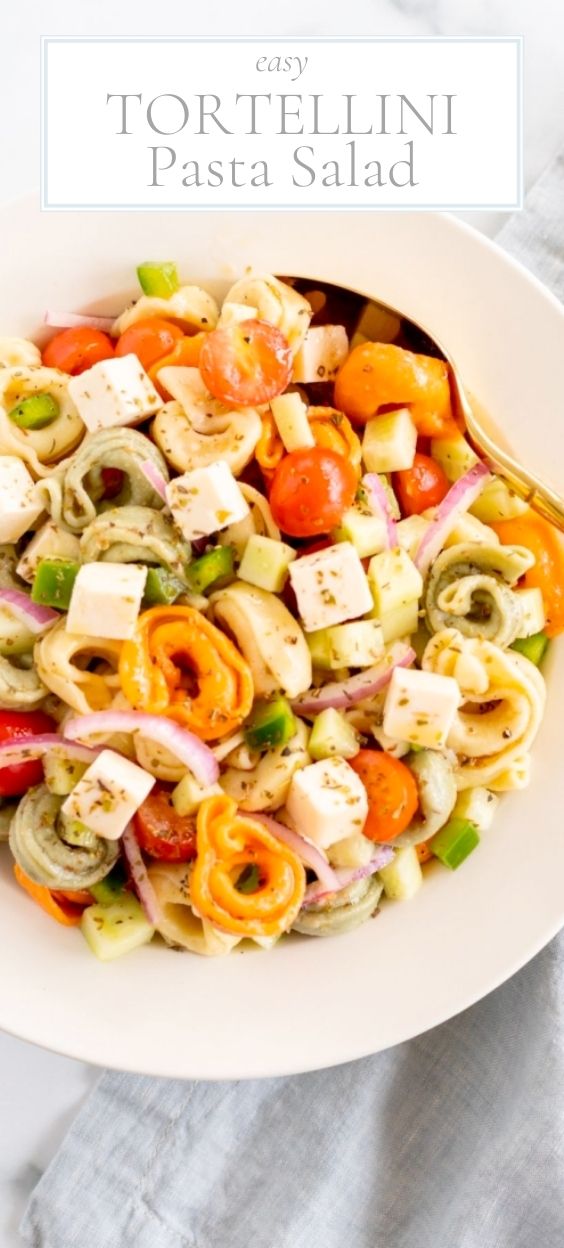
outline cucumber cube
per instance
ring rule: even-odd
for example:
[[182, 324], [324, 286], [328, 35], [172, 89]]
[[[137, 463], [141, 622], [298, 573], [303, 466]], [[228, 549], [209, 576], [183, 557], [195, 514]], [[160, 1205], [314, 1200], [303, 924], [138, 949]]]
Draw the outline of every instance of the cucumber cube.
[[289, 565], [296, 557], [296, 552], [288, 545], [280, 541], [264, 536], [253, 534], [246, 544], [238, 573], [240, 578], [250, 584], [270, 592], [278, 593], [283, 590], [287, 578]]
[[130, 893], [125, 892], [109, 905], [97, 903], [87, 908], [83, 913], [80, 925], [82, 933], [90, 948], [97, 958], [102, 961], [109, 961], [128, 953], [150, 941], [154, 935], [155, 927], [149, 923], [137, 898]]
[[95, 901], [103, 905], [109, 905], [118, 899], [125, 891], [127, 880], [126, 872], [121, 861], [118, 860], [116, 864], [106, 877], [90, 887], [90, 891]]
[[381, 615], [379, 620], [382, 632], [382, 637], [385, 645], [399, 638], [410, 636], [419, 630], [419, 607], [418, 600], [413, 600]]
[[277, 429], [286, 451], [290, 452], [304, 448], [309, 448], [315, 446], [315, 440], [308, 417], [308, 408], [298, 392], [292, 392], [274, 398], [270, 404], [272, 413]]
[[491, 524], [501, 520], [510, 519], [523, 514], [527, 511], [527, 504], [522, 500], [499, 478], [494, 478], [487, 482], [479, 497], [469, 510], [475, 516], [485, 524]]
[[351, 724], [335, 708], [327, 708], [318, 715], [314, 722], [308, 745], [308, 751], [311, 757], [316, 761], [334, 756], [339, 756], [346, 759], [354, 757], [359, 752], [359, 744], [357, 735]]
[[542, 592], [538, 587], [513, 590], [520, 602], [523, 614], [522, 625], [516, 638], [520, 639], [528, 638], [543, 632], [546, 621]]
[[405, 847], [397, 850], [392, 861], [378, 873], [384, 888], [385, 896], [393, 900], [409, 900], [417, 893], [423, 881], [423, 876], [417, 852], [415, 847]]
[[87, 769], [88, 764], [70, 760], [54, 752], [44, 756], [43, 763], [44, 777], [47, 787], [52, 794], [59, 796], [68, 796], [82, 777]]
[[492, 824], [499, 801], [499, 797], [486, 788], [478, 786], [463, 791], [459, 794], [452, 813], [453, 817], [472, 823], [480, 833], [488, 831]]
[[349, 622], [326, 629], [330, 652], [330, 669], [372, 667], [384, 654], [384, 640], [380, 624], [374, 619]]
[[350, 541], [361, 558], [369, 557], [385, 549], [387, 545], [387, 531], [385, 522], [380, 517], [363, 512], [359, 507], [353, 507], [344, 513], [339, 527], [335, 530], [333, 535], [336, 541]]
[[385, 473], [403, 470], [412, 467], [415, 457], [417, 438], [417, 431], [407, 407], [376, 417], [367, 423], [362, 444], [362, 456], [366, 467], [369, 472]]
[[368, 579], [374, 600], [375, 612], [380, 619], [398, 608], [418, 601], [423, 589], [423, 582], [421, 574], [406, 552], [399, 547], [394, 550], [383, 551], [371, 559], [368, 570]]
[[305, 635], [307, 644], [310, 651], [313, 666], [326, 670], [331, 670], [331, 657], [332, 653], [329, 635], [329, 629], [319, 629]]
[[359, 831], [330, 846], [327, 852], [331, 865], [344, 868], [355, 868], [367, 865], [374, 855], [374, 844]]
[[475, 824], [464, 818], [452, 817], [429, 842], [429, 846], [434, 856], [438, 857], [443, 864], [453, 870], [459, 866], [479, 844], [480, 836]]
[[479, 461], [477, 456], [462, 434], [457, 434], [450, 437], [434, 439], [431, 442], [431, 456], [442, 468], [449, 482], [453, 483], [461, 477]]
[[200, 785], [193, 775], [188, 772], [172, 791], [171, 798], [175, 810], [181, 817], [194, 815], [205, 798], [222, 794], [222, 790], [217, 782], [207, 787]]

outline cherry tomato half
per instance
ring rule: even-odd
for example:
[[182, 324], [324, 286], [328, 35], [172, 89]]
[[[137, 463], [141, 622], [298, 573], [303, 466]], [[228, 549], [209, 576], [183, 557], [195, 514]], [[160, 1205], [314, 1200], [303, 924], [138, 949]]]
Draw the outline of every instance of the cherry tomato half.
[[104, 492], [103, 496], [105, 500], [114, 498], [118, 496], [122, 489], [125, 475], [123, 471], [117, 468], [111, 467], [106, 467], [101, 469], [101, 475]]
[[160, 860], [179, 862], [188, 861], [196, 857], [196, 830], [194, 821], [190, 817], [178, 815], [172, 802], [171, 793], [167, 790], [158, 787], [152, 791], [135, 814], [134, 821], [137, 838], [141, 849], [152, 857]]
[[363, 749], [348, 762], [366, 787], [369, 804], [369, 811], [363, 831], [366, 838], [381, 843], [391, 841], [408, 827], [418, 807], [418, 791], [414, 775], [402, 761], [383, 751]]
[[404, 516], [419, 514], [428, 508], [436, 506], [444, 499], [450, 488], [449, 482], [441, 466], [429, 456], [421, 453], [416, 453], [412, 467], [395, 473], [393, 477], [393, 485]]
[[318, 447], [289, 452], [280, 462], [274, 473], [269, 500], [275, 521], [286, 534], [296, 537], [308, 537], [326, 533], [339, 524], [344, 512], [352, 505], [358, 484], [356, 472], [348, 460], [336, 452]]
[[115, 353], [117, 357], [135, 353], [146, 372], [150, 369], [157, 361], [170, 354], [179, 340], [183, 338], [183, 331], [176, 325], [164, 319], [155, 317], [136, 322], [123, 332], [117, 342]]
[[287, 340], [277, 328], [265, 321], [251, 319], [240, 323], [216, 329], [208, 334], [201, 348], [199, 365], [202, 377], [211, 394], [222, 402], [245, 406], [254, 406], [268, 402], [286, 389], [291, 379], [293, 368], [292, 353]]
[[[33, 712], [23, 712], [7, 710], [0, 710], [0, 742], [18, 740], [41, 734], [55, 732], [57, 726], [51, 718], [41, 711]], [[0, 797], [18, 796], [26, 793], [28, 789], [43, 782], [43, 767], [40, 758], [30, 761], [0, 768]]]
[[81, 326], [64, 330], [54, 336], [42, 352], [43, 364], [47, 367], [57, 369], [72, 375], [77, 375], [87, 370], [95, 364], [114, 356], [114, 347], [111, 339], [107, 334], [97, 329]]

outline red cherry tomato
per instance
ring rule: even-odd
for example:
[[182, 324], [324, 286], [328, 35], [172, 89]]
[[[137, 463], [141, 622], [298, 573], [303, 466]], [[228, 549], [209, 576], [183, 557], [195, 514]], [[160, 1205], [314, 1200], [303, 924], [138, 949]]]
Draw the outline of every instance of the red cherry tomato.
[[391, 841], [408, 827], [418, 807], [419, 801], [417, 785], [412, 773], [406, 765], [398, 759], [385, 752], [369, 749], [361, 749], [349, 762], [366, 788], [369, 805], [369, 811], [363, 831], [367, 838], [380, 843]]
[[358, 481], [354, 468], [343, 456], [331, 450], [317, 447], [290, 452], [280, 462], [274, 473], [269, 500], [275, 521], [286, 534], [296, 537], [308, 537], [326, 533], [339, 524], [344, 513], [352, 504], [356, 493]]
[[268, 322], [250, 319], [241, 323], [216, 329], [208, 334], [201, 348], [199, 360], [200, 373], [211, 394], [222, 402], [245, 406], [253, 406], [266, 403], [284, 391], [290, 382], [293, 369], [292, 353], [287, 340], [281, 332]]
[[124, 472], [117, 468], [107, 467], [101, 469], [101, 476], [104, 489], [104, 499], [110, 499], [116, 497], [120, 493], [123, 486], [124, 476]]
[[196, 855], [196, 831], [194, 822], [190, 817], [178, 815], [173, 805], [170, 791], [161, 788], [153, 790], [135, 814], [134, 821], [137, 838], [141, 849], [153, 858], [168, 861], [180, 862], [192, 860]]
[[394, 474], [393, 484], [404, 516], [419, 514], [427, 509], [438, 505], [449, 491], [450, 484], [441, 466], [429, 456], [417, 452], [412, 467]]
[[47, 345], [42, 354], [43, 364], [47, 367], [57, 369], [72, 375], [77, 375], [87, 370], [95, 364], [114, 356], [114, 346], [109, 336], [100, 330], [81, 326], [64, 330], [54, 336]]
[[116, 356], [135, 354], [147, 372], [156, 362], [173, 352], [176, 343], [184, 337], [183, 331], [176, 325], [164, 319], [155, 317], [137, 322], [124, 331], [118, 339], [115, 351]]
[[[57, 730], [57, 726], [53, 720], [43, 712], [25, 712], [0, 710], [0, 742], [23, 739], [45, 733], [52, 733]], [[22, 795], [30, 788], [43, 782], [43, 767], [40, 758], [22, 763], [0, 768], [0, 797], [9, 797]]]

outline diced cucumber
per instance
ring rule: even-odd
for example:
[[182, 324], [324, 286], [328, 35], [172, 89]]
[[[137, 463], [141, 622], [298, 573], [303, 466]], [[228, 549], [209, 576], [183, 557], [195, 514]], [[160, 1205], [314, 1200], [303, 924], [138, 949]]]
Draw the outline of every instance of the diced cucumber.
[[444, 543], [445, 547], [468, 543], [495, 545], [499, 544], [499, 539], [494, 530], [468, 511], [459, 517], [454, 528], [450, 532]]
[[375, 664], [384, 654], [384, 640], [379, 622], [374, 619], [349, 622], [339, 625], [332, 626], [326, 630], [329, 644], [331, 669], [354, 667], [369, 667]]
[[196, 813], [201, 803], [205, 798], [222, 794], [222, 790], [217, 783], [206, 787], [200, 785], [193, 775], [187, 773], [172, 791], [171, 798], [174, 808], [180, 816], [191, 816]]
[[379, 620], [385, 645], [401, 637], [410, 636], [419, 629], [419, 607], [418, 600], [414, 599], [409, 602], [383, 614]]
[[361, 558], [369, 557], [385, 549], [387, 545], [387, 531], [385, 522], [381, 517], [363, 512], [359, 507], [354, 506], [344, 513], [339, 527], [335, 529], [333, 534], [335, 541], [350, 541]]
[[331, 647], [328, 629], [321, 629], [305, 634], [307, 644], [311, 654], [312, 664], [316, 667], [327, 670], [331, 669]]
[[308, 417], [308, 409], [298, 392], [291, 392], [272, 399], [270, 404], [273, 417], [279, 434], [286, 451], [290, 452], [300, 449], [315, 446], [315, 440]]
[[251, 749], [266, 749], [285, 745], [296, 732], [296, 721], [288, 701], [281, 695], [269, 700], [258, 700], [255, 704], [249, 721], [243, 730], [246, 743]]
[[368, 570], [368, 579], [373, 596], [376, 616], [381, 619], [396, 609], [418, 601], [422, 593], [423, 583], [421, 574], [406, 552], [399, 547], [394, 550], [383, 551], [371, 559]]
[[390, 899], [403, 901], [411, 899], [418, 891], [423, 881], [423, 876], [415, 846], [399, 848], [395, 853], [393, 860], [378, 873], [384, 888], [385, 896]]
[[415, 514], [401, 520], [397, 525], [397, 539], [401, 548], [413, 559], [424, 535], [429, 527], [431, 522], [423, 516], [419, 514]]
[[524, 514], [528, 508], [526, 503], [522, 500], [499, 478], [492, 478], [485, 486], [477, 500], [470, 508], [470, 512], [484, 523], [489, 524]]
[[528, 638], [543, 632], [545, 627], [546, 619], [542, 591], [536, 587], [513, 590], [519, 600], [523, 613], [522, 625], [517, 636], [517, 640]]
[[147, 261], [137, 266], [137, 276], [144, 295], [167, 299], [179, 289], [179, 281], [175, 262], [163, 262]]
[[429, 847], [432, 853], [446, 866], [453, 870], [459, 866], [479, 844], [480, 836], [475, 824], [464, 818], [452, 817], [429, 842]]
[[359, 751], [359, 745], [357, 733], [352, 726], [339, 711], [333, 708], [328, 708], [319, 713], [314, 722], [308, 745], [308, 752], [315, 761], [335, 756], [339, 756], [347, 759], [354, 757]]
[[413, 465], [416, 449], [417, 431], [407, 407], [374, 418], [367, 423], [362, 444], [362, 456], [368, 472], [386, 473], [408, 469]]
[[114, 902], [124, 893], [127, 882], [127, 877], [125, 869], [122, 863], [119, 860], [106, 877], [90, 887], [89, 891], [91, 892], [96, 902], [104, 905], [108, 905]]
[[331, 865], [341, 868], [355, 868], [367, 865], [374, 855], [374, 843], [362, 834], [358, 832], [335, 843], [328, 848], [327, 853]]
[[190, 589], [197, 593], [202, 593], [220, 579], [233, 574], [233, 547], [219, 545], [190, 563], [186, 570], [186, 578]]
[[186, 592], [186, 587], [179, 578], [172, 573], [161, 567], [148, 567], [143, 597], [143, 604], [148, 606], [159, 605], [168, 605], [174, 602], [181, 594]]
[[390, 513], [393, 519], [397, 521], [401, 520], [401, 513], [400, 506], [390, 480], [390, 475], [385, 473], [379, 473], [379, 478], [383, 489], [386, 495], [389, 506]]
[[84, 910], [80, 925], [84, 937], [95, 956], [102, 961], [109, 961], [128, 953], [150, 941], [156, 929], [149, 923], [137, 898], [131, 892], [125, 892], [109, 905], [97, 903]]
[[60, 831], [61, 839], [65, 841], [68, 845], [79, 847], [88, 850], [95, 850], [98, 838], [96, 833], [84, 823], [78, 819], [69, 818], [62, 810], [59, 816]]
[[284, 542], [253, 533], [246, 545], [238, 572], [239, 578], [250, 584], [267, 591], [278, 593], [283, 590], [288, 574], [289, 565], [296, 557], [296, 551]]
[[535, 635], [532, 635], [526, 638], [515, 640], [510, 648], [522, 654], [538, 667], [543, 659], [549, 644], [549, 639], [543, 631]]
[[431, 456], [442, 468], [449, 482], [453, 483], [471, 469], [478, 461], [478, 457], [461, 433], [449, 437], [433, 439], [431, 443]]
[[48, 789], [53, 794], [59, 796], [68, 796], [87, 770], [88, 764], [62, 757], [59, 753], [54, 752], [44, 756], [43, 763], [44, 778]]
[[492, 824], [499, 801], [498, 796], [486, 788], [478, 786], [460, 792], [458, 796], [452, 813], [453, 817], [472, 823], [480, 833], [488, 831]]
[[73, 560], [53, 559], [42, 559], [38, 565], [33, 582], [31, 593], [32, 601], [39, 604], [66, 610], [69, 606], [76, 577], [80, 568], [80, 563]]

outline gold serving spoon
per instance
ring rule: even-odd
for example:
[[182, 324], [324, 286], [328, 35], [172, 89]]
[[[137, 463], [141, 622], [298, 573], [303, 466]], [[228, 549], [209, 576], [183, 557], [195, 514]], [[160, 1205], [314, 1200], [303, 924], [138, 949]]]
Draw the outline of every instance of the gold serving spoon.
[[455, 363], [445, 347], [428, 333], [423, 327], [396, 309], [355, 290], [323, 281], [300, 277], [284, 277], [286, 281], [306, 297], [313, 306], [315, 323], [344, 323], [351, 339], [378, 341], [395, 343], [408, 349], [444, 360], [449, 368], [454, 416], [464, 427], [469, 440], [476, 452], [516, 495], [560, 530], [564, 532], [564, 498], [516, 460], [499, 431], [486, 429], [484, 415], [471, 405]]

